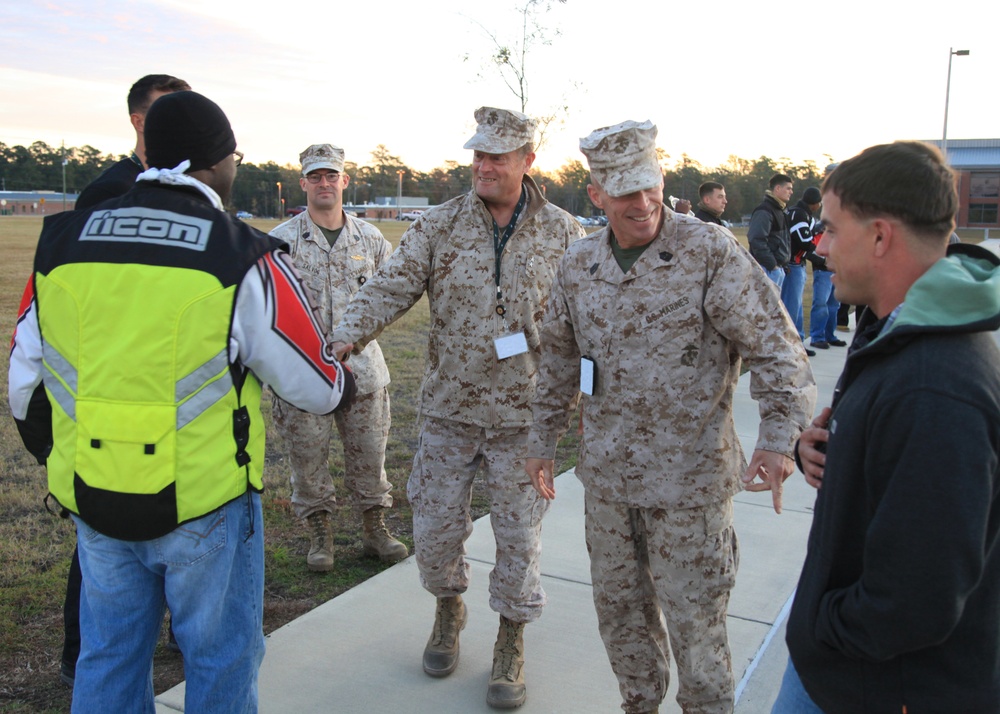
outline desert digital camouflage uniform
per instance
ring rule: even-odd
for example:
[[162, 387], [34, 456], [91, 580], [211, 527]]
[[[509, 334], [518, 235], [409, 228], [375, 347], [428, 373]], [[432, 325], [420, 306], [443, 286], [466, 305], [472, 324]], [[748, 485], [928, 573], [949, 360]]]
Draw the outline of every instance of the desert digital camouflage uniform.
[[[390, 424], [388, 386], [390, 378], [381, 349], [373, 339], [365, 349], [350, 360], [357, 387], [357, 399], [350, 411], [331, 415], [313, 415], [299, 410], [276, 397], [272, 401], [275, 427], [287, 443], [292, 471], [292, 504], [296, 517], [303, 518], [320, 511], [333, 512], [336, 500], [328, 463], [330, 444], [334, 426], [340, 435], [345, 455], [345, 482], [352, 505], [359, 511], [392, 505], [391, 488], [384, 469], [385, 451]], [[295, 265], [315, 304], [319, 319], [329, 333], [335, 327], [351, 300], [391, 254], [391, 245], [373, 225], [346, 214], [342, 232], [332, 248], [306, 210], [275, 228], [270, 234], [287, 242]]]
[[[739, 559], [730, 498], [741, 489], [740, 477], [747, 465], [732, 417], [733, 394], [744, 363], [752, 370], [751, 394], [760, 404], [761, 422], [757, 448], [790, 455], [796, 438], [813, 414], [816, 389], [804, 351], [773, 287], [755, 261], [724, 228], [664, 209], [662, 229], [627, 273], [623, 273], [610, 249], [610, 226], [570, 246], [559, 267], [542, 328], [543, 354], [527, 454], [552, 459], [579, 387], [581, 355], [595, 360], [597, 375], [594, 396], [583, 395], [583, 433], [576, 473], [586, 488], [586, 530], [600, 631], [619, 682], [626, 712], [653, 711], [667, 693], [668, 635], [679, 664], [679, 702], [686, 713], [733, 711], [733, 678], [724, 618]], [[667, 619], [667, 632], [661, 627], [661, 606]]]
[[[546, 507], [520, 468], [540, 354], [538, 329], [558, 260], [570, 243], [584, 232], [570, 214], [548, 203], [530, 177], [525, 176], [526, 206], [502, 255], [501, 282], [506, 312], [503, 318], [497, 314], [492, 216], [474, 190], [423, 213], [405, 233], [397, 250], [350, 304], [331, 339], [361, 348], [427, 293], [431, 315], [426, 368], [420, 396], [421, 434], [407, 491], [414, 513], [415, 552], [423, 586], [439, 598], [460, 594], [468, 588], [469, 567], [464, 558], [464, 542], [470, 534], [469, 493], [477, 468], [485, 466], [491, 497], [491, 519], [497, 543], [497, 564], [490, 578], [491, 607], [515, 622], [530, 622], [538, 618], [546, 598], [539, 579], [539, 524]], [[524, 332], [529, 352], [498, 361], [493, 339], [511, 332]]]

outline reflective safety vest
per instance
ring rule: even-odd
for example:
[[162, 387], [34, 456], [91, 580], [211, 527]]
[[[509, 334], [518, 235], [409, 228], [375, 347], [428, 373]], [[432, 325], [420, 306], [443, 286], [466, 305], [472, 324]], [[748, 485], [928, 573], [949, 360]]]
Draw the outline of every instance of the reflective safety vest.
[[122, 208], [95, 212], [81, 231], [83, 218], [45, 226], [36, 259], [35, 286], [44, 362], [44, 384], [52, 409], [53, 447], [47, 461], [49, 490], [61, 505], [103, 534], [126, 540], [148, 540], [168, 533], [184, 522], [203, 516], [252, 489], [262, 491], [264, 441], [260, 383], [247, 369], [229, 362], [229, 336], [239, 280], [260, 256], [280, 244], [261, 235], [236, 235], [221, 213], [204, 223], [200, 255], [192, 255], [194, 248], [153, 241], [109, 242], [86, 236], [95, 234], [93, 215], [121, 219], [144, 209]]

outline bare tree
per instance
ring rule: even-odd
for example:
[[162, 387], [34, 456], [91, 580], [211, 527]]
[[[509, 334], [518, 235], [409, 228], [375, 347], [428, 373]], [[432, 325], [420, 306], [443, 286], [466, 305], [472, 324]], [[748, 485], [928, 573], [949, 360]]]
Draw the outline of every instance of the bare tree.
[[[499, 32], [492, 31], [481, 23], [473, 19], [493, 44], [494, 50], [489, 58], [487, 66], [494, 68], [519, 102], [521, 113], [528, 113], [530, 89], [529, 78], [529, 57], [538, 46], [551, 46], [554, 37], [561, 35], [558, 29], [549, 28], [542, 22], [542, 16], [551, 11], [554, 2], [565, 5], [568, 0], [523, 0], [523, 4], [514, 6], [520, 21], [519, 36], [509, 42], [502, 39]], [[564, 122], [570, 108], [565, 93], [557, 104], [534, 114], [539, 124], [537, 149], [544, 145], [548, 129], [554, 124]], [[470, 57], [467, 53], [464, 60], [468, 61]], [[576, 83], [571, 83], [572, 87], [576, 88]]]

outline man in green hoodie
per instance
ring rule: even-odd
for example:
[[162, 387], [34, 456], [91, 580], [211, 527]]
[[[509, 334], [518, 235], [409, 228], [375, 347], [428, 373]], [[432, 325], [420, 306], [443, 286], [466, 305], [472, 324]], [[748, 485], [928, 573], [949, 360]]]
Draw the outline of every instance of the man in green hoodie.
[[958, 205], [954, 176], [937, 149], [914, 141], [872, 147], [842, 164], [823, 182], [823, 218], [826, 230], [816, 252], [828, 260], [838, 300], [870, 306], [859, 325], [832, 402], [802, 434], [795, 452], [808, 482], [819, 489], [807, 554], [786, 629], [790, 661], [772, 714], [995, 711], [1000, 695], [1000, 354], [993, 331], [1000, 327], [1000, 259], [976, 245], [948, 245]]

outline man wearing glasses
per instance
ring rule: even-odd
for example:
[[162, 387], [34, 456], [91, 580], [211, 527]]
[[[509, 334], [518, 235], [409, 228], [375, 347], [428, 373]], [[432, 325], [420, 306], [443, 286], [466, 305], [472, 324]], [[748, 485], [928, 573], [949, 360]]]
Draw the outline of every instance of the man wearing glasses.
[[161, 97], [150, 108], [145, 128], [150, 168], [126, 195], [103, 202], [99, 209], [63, 212], [46, 218], [11, 346], [9, 402], [26, 449], [46, 466], [50, 498], [76, 524], [83, 585], [80, 611], [82, 643], [73, 695], [72, 712], [153, 712], [152, 660], [166, 605], [170, 609], [185, 668], [185, 710], [191, 712], [257, 712], [257, 674], [263, 655], [264, 534], [261, 501], [265, 447], [262, 382], [300, 408], [323, 414], [349, 405], [355, 380], [334, 358], [282, 243], [224, 212], [237, 172], [236, 139], [223, 109], [201, 94], [183, 90]]
[[[391, 486], [384, 470], [385, 451], [390, 424], [389, 375], [379, 344], [373, 340], [350, 362], [357, 381], [357, 400], [351, 411], [319, 416], [302, 411], [275, 396], [273, 403], [274, 426], [286, 441], [292, 470], [292, 503], [295, 516], [308, 524], [311, 542], [306, 565], [312, 571], [330, 571], [335, 566], [331, 517], [337, 503], [328, 462], [332, 434], [335, 427], [344, 446], [344, 480], [352, 505], [361, 512], [363, 524], [363, 553], [392, 564], [408, 556], [407, 547], [389, 534], [384, 522], [384, 510], [392, 506]], [[344, 150], [331, 144], [315, 144], [300, 153], [302, 176], [299, 183], [307, 198], [307, 210], [272, 230], [272, 235], [288, 243], [294, 263], [315, 301], [319, 319], [329, 333], [338, 323], [349, 302], [392, 252], [391, 246], [376, 227], [343, 212], [343, 192], [350, 180], [344, 169]]]

